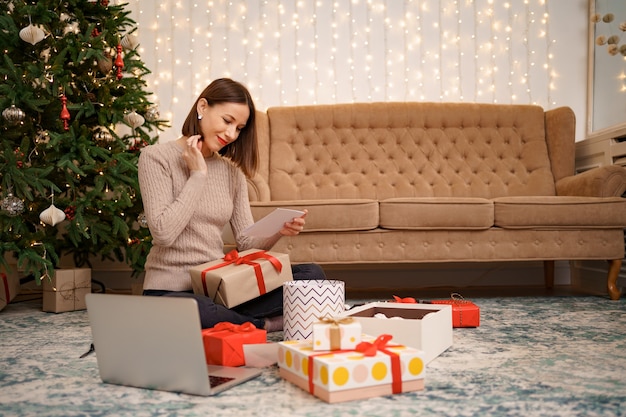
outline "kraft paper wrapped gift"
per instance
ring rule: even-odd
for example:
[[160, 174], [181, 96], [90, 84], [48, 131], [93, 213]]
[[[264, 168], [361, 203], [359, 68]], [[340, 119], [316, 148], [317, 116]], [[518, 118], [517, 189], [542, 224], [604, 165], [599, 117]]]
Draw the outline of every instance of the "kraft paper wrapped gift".
[[20, 281], [18, 276], [17, 269], [16, 265], [11, 265], [8, 270], [4, 268], [0, 270], [0, 310], [3, 310], [6, 306], [9, 303], [19, 294], [20, 290]]
[[52, 278], [42, 278], [43, 296], [43, 311], [56, 313], [80, 310], [86, 310], [85, 295], [91, 292], [91, 268], [78, 268], [76, 269], [56, 269]]
[[312, 331], [313, 345], [313, 349], [322, 351], [346, 349], [354, 349], [361, 340], [361, 324], [356, 320], [350, 317], [337, 318], [329, 317], [323, 317], [317, 322], [313, 323]]
[[203, 264], [190, 269], [191, 280], [194, 293], [209, 296], [215, 303], [223, 305], [228, 308], [232, 308], [262, 295], [282, 286], [284, 282], [293, 280], [291, 266], [288, 255], [280, 253], [255, 249], [251, 249], [246, 251], [240, 252], [233, 250], [226, 254], [224, 258]]
[[385, 334], [376, 338], [363, 334], [363, 341], [353, 350], [325, 351], [313, 351], [311, 340], [289, 341], [279, 342], [278, 357], [279, 373], [281, 377], [323, 400], [330, 403], [354, 400], [420, 390], [424, 389], [424, 374], [425, 368], [424, 353], [417, 349], [393, 343], [390, 335]]
[[202, 330], [202, 334], [207, 364], [236, 367], [245, 365], [245, 358], [243, 348], [243, 344], [259, 344], [266, 343], [267, 332], [263, 329], [259, 329], [249, 322], [239, 325], [227, 322], [222, 322], [211, 328]]
[[423, 351], [425, 355], [425, 362], [428, 363], [437, 357], [452, 345], [453, 340], [452, 317], [451, 305], [419, 304], [414, 304], [387, 302], [372, 302], [348, 310], [341, 314], [342, 317], [353, 317], [361, 323], [363, 333], [370, 334], [391, 334], [394, 341]]

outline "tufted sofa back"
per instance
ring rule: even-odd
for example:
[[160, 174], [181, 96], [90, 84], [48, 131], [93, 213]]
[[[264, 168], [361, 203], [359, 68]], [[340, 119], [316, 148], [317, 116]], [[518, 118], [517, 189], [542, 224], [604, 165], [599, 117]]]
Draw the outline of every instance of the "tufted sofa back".
[[538, 196], [555, 194], [555, 181], [551, 168], [546, 137], [544, 110], [540, 106], [460, 103], [399, 103], [360, 103], [269, 108], [266, 121], [269, 137], [261, 140], [262, 169], [273, 200], [326, 199], [344, 199], [363, 198], [380, 200], [397, 197], [465, 197]]

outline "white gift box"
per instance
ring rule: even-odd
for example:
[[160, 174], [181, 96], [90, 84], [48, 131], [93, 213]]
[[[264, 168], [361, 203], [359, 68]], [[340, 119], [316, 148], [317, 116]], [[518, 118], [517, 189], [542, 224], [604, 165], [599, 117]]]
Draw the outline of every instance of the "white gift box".
[[325, 351], [345, 349], [354, 349], [357, 344], [361, 342], [361, 336], [362, 330], [360, 322], [350, 317], [336, 318], [330, 318], [326, 317], [317, 322], [313, 323], [312, 330], [313, 346], [313, 350], [318, 351]]
[[[416, 304], [385, 302], [373, 302], [347, 310], [340, 316], [352, 317], [361, 323], [363, 333], [370, 334], [392, 334], [394, 342], [425, 351], [425, 360], [427, 364], [453, 345], [452, 313], [451, 305], [430, 304]], [[380, 318], [382, 314], [387, 318]], [[402, 319], [393, 319], [398, 316]]]
[[312, 340], [293, 340], [278, 343], [278, 363], [280, 376], [306, 391], [330, 403], [368, 398], [424, 389], [425, 364], [422, 351], [406, 346], [394, 343], [393, 339], [385, 341], [386, 334], [376, 338], [363, 334], [363, 340], [366, 344], [377, 345], [378, 348], [370, 349], [366, 346], [364, 350], [312, 351]]
[[321, 317], [328, 316], [332, 317], [337, 316], [345, 311], [345, 285], [344, 281], [328, 280], [296, 280], [283, 283], [283, 322], [284, 340], [300, 340], [312, 338], [312, 325]]

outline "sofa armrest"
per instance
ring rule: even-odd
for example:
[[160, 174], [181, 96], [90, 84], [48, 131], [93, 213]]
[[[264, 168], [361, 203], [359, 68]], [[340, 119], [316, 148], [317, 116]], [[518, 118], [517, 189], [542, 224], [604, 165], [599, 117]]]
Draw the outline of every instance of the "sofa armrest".
[[626, 168], [621, 166], [613, 165], [594, 168], [579, 174], [562, 178], [556, 182], [557, 195], [570, 196], [609, 197], [619, 197], [623, 195], [626, 190]]
[[270, 201], [271, 194], [270, 193], [269, 185], [263, 177], [257, 174], [252, 178], [247, 178], [249, 201]]

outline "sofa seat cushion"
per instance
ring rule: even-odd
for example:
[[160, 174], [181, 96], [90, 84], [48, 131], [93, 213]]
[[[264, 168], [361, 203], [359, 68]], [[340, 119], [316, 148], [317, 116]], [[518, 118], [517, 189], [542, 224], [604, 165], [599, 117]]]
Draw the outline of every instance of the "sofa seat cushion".
[[334, 232], [371, 230], [377, 228], [379, 223], [379, 206], [377, 201], [368, 199], [338, 199], [336, 200], [300, 200], [257, 202], [251, 202], [251, 208], [254, 219], [258, 220], [268, 214], [276, 208], [280, 207], [300, 210], [307, 209], [306, 224], [304, 232], [316, 232], [329, 231]]
[[483, 198], [439, 197], [409, 198], [394, 198], [386, 199], [380, 202], [380, 227], [387, 229], [428, 230], [444, 229], [449, 230], [486, 230], [494, 225], [494, 211], [492, 201]]
[[626, 224], [626, 199], [617, 197], [604, 198], [588, 197], [554, 196], [513, 196], [494, 198], [495, 226], [512, 229], [567, 229], [592, 228], [619, 228]]

